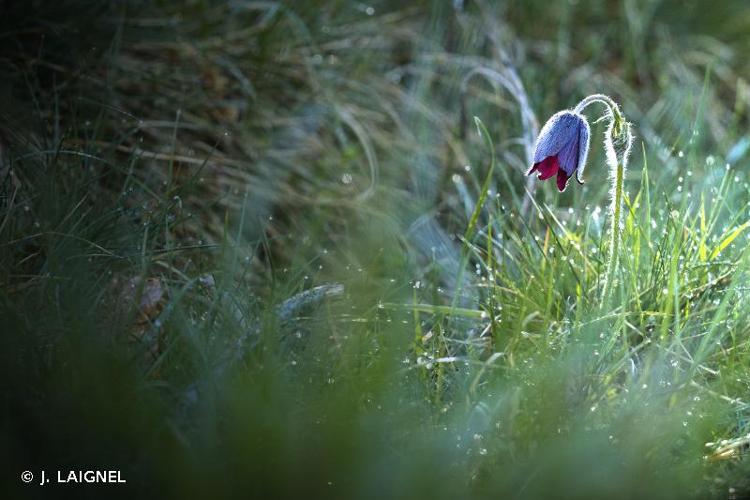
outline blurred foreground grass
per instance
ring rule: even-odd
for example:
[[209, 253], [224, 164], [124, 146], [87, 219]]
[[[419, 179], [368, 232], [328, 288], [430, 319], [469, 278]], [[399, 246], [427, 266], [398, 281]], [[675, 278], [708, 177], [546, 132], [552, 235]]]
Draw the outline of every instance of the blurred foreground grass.
[[[746, 462], [750, 360], [748, 305], [748, 69], [742, 62], [750, 41], [750, 14], [743, 1], [413, 2], [130, 2], [112, 5], [71, 0], [54, 4], [0, 2], [0, 291], [3, 484], [11, 498], [66, 493], [101, 495], [101, 488], [21, 484], [22, 470], [119, 469], [128, 482], [107, 492], [209, 497], [412, 498], [727, 498], [750, 494], [750, 471]], [[600, 142], [594, 139], [585, 186], [572, 185], [563, 195], [522, 177], [538, 127], [551, 113], [599, 90], [619, 99], [639, 134], [628, 175], [622, 266], [612, 306], [598, 303], [606, 250], [607, 177]], [[474, 128], [474, 115], [489, 127], [498, 161], [478, 223], [467, 232], [492, 155]]]

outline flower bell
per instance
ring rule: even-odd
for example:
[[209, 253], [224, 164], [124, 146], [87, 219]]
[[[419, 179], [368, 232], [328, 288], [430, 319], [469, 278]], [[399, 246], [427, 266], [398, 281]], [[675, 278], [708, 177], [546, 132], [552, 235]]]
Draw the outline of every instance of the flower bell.
[[590, 127], [585, 117], [575, 111], [565, 110], [557, 113], [548, 120], [542, 129], [536, 143], [534, 153], [534, 163], [526, 175], [539, 171], [539, 180], [545, 180], [556, 175], [557, 186], [560, 192], [564, 191], [570, 178], [576, 172], [576, 180], [583, 185], [580, 175], [584, 168], [588, 153], [590, 138]]

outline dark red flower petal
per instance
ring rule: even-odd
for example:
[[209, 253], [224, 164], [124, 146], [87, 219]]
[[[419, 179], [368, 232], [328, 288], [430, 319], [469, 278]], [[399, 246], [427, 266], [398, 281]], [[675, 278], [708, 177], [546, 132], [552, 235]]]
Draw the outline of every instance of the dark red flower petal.
[[540, 162], [534, 164], [534, 166], [529, 170], [529, 175], [535, 171], [539, 171], [538, 179], [544, 180], [548, 179], [557, 174], [560, 168], [558, 159], [556, 155], [554, 155], [546, 158]]
[[563, 169], [559, 169], [557, 173], [557, 186], [559, 191], [562, 192], [564, 191], [568, 182], [570, 178]]

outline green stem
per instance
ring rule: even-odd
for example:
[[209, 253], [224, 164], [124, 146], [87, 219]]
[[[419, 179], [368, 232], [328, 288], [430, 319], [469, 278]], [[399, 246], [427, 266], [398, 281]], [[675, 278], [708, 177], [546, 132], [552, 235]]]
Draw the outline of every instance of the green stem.
[[615, 274], [617, 266], [618, 254], [621, 232], [621, 209], [623, 194], [624, 163], [620, 162], [616, 165], [614, 191], [612, 201], [612, 206], [611, 235], [606, 275], [603, 287], [602, 298], [602, 304], [608, 297], [609, 293], [614, 285]]

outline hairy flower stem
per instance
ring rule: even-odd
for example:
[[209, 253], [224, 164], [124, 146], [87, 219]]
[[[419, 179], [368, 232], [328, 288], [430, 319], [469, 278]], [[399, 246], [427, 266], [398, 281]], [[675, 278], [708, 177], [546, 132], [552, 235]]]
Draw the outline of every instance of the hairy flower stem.
[[580, 113], [589, 105], [595, 102], [599, 102], [604, 104], [607, 106], [614, 116], [621, 118], [622, 116], [620, 112], [619, 107], [613, 99], [604, 94], [592, 94], [583, 99], [574, 109], [574, 112]]
[[601, 297], [603, 306], [614, 286], [621, 236], [621, 224], [624, 174], [632, 140], [630, 125], [624, 118], [618, 105], [608, 96], [601, 94], [594, 94], [585, 98], [574, 108], [574, 112], [580, 113], [589, 105], [596, 102], [604, 104], [609, 109], [609, 126], [605, 134], [605, 145], [607, 162], [611, 170], [612, 187], [611, 192], [612, 201], [611, 210], [611, 235], [607, 261], [606, 272]]
[[614, 281], [614, 277], [617, 265], [619, 250], [621, 227], [621, 211], [623, 191], [624, 166], [621, 162], [617, 164], [614, 179], [614, 190], [611, 209], [611, 234], [609, 250], [607, 261], [607, 268], [602, 293], [602, 299], [604, 300], [608, 297], [611, 285]]

